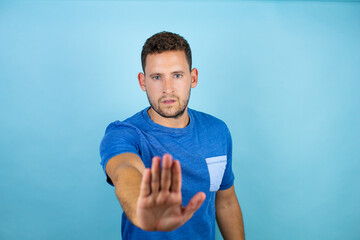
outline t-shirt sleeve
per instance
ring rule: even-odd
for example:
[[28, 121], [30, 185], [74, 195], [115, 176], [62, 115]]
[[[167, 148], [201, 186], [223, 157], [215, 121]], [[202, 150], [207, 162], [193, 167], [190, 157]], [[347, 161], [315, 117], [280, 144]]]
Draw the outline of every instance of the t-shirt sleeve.
[[232, 169], [232, 140], [231, 135], [228, 129], [229, 128], [225, 128], [227, 129], [227, 162], [226, 167], [222, 181], [219, 190], [225, 190], [229, 188], [233, 185], [234, 181], [234, 175]]
[[117, 121], [110, 124], [107, 128], [101, 142], [100, 147], [101, 166], [102, 166], [107, 178], [107, 182], [113, 186], [112, 180], [107, 176], [105, 169], [107, 162], [113, 157], [119, 154], [124, 153], [132, 153], [136, 154], [140, 156], [140, 150], [139, 145], [140, 141], [139, 139], [140, 137], [138, 132], [139, 130], [135, 127], [129, 124], [123, 122]]

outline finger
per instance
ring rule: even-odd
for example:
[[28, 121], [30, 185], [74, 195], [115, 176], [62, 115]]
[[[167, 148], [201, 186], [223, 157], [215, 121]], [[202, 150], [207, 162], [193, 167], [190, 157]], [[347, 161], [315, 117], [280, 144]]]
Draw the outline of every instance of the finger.
[[161, 174], [161, 183], [160, 190], [163, 191], [168, 191], [170, 190], [171, 180], [171, 172], [172, 160], [172, 156], [169, 154], [165, 154], [163, 157], [162, 163]]
[[143, 173], [143, 175], [140, 188], [140, 192], [139, 196], [140, 198], [144, 198], [150, 195], [151, 191], [150, 185], [151, 179], [151, 170], [149, 169], [145, 169]]
[[171, 174], [171, 192], [181, 192], [182, 177], [181, 174], [181, 166], [179, 161], [178, 160], [174, 160], [172, 165]]
[[158, 192], [159, 192], [160, 178], [160, 164], [161, 160], [160, 157], [156, 156], [157, 157], [153, 157], [152, 161], [151, 172], [151, 193], [156, 196], [157, 196]]
[[198, 192], [195, 196], [194, 195], [190, 201], [189, 201], [188, 205], [184, 208], [183, 212], [183, 216], [185, 220], [186, 221], [190, 219], [196, 211], [200, 208], [206, 197], [206, 194], [202, 192]]

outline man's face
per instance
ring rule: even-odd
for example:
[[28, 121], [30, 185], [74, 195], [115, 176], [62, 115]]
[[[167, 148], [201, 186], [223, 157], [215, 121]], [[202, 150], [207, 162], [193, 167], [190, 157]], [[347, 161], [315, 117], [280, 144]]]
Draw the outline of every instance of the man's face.
[[141, 88], [146, 91], [149, 102], [152, 108], [156, 113], [165, 118], [177, 118], [181, 117], [187, 108], [190, 95], [190, 89], [197, 85], [197, 70], [194, 68], [191, 72], [184, 51], [167, 51], [159, 54], [151, 54], [146, 57], [145, 74], [140, 73], [138, 77]]

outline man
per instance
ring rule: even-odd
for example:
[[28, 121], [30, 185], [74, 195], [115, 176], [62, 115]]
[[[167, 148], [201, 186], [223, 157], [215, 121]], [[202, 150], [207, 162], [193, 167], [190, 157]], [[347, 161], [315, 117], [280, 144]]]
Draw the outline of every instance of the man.
[[177, 34], [166, 32], [162, 32], [149, 37], [143, 47], [141, 56], [143, 72], [138, 74], [138, 79], [141, 89], [146, 92], [150, 106], [124, 121], [115, 121], [108, 126], [100, 146], [101, 163], [107, 175], [107, 181], [115, 187], [116, 195], [124, 211], [122, 218], [122, 239], [215, 239], [215, 217], [224, 239], [244, 239], [244, 231], [241, 211], [233, 186], [234, 178], [231, 167], [232, 153], [232, 145], [230, 133], [224, 122], [212, 116], [188, 108], [190, 92], [198, 83], [198, 70], [191, 67], [191, 50], [186, 40]]

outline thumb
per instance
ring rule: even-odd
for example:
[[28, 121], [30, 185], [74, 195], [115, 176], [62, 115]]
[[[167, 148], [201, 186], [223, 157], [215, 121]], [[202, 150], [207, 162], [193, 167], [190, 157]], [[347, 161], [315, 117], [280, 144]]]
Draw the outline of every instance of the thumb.
[[193, 196], [186, 207], [184, 208], [183, 213], [184, 220], [187, 221], [192, 217], [195, 212], [196, 211], [200, 208], [206, 197], [206, 194], [203, 192], [199, 192]]

